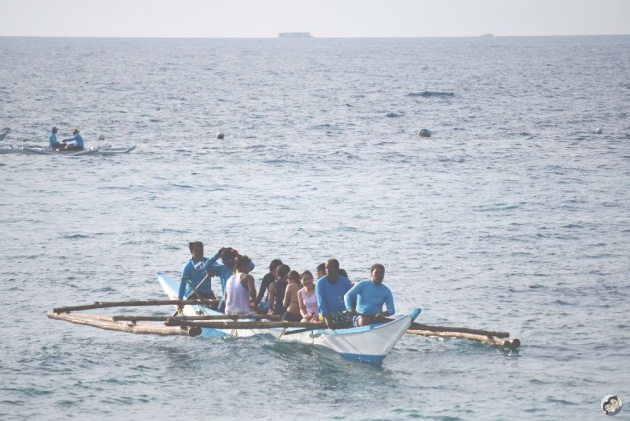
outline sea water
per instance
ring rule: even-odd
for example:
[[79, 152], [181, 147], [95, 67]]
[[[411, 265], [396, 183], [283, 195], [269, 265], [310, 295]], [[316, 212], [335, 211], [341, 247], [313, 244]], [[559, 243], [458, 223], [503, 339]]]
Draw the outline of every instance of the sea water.
[[[49, 129], [57, 125], [62, 140], [78, 127], [87, 145], [138, 146], [127, 155], [84, 157], [0, 155], [0, 327], [0, 420], [218, 419], [473, 420], [601, 418], [600, 400], [611, 393], [630, 403], [629, 271], [630, 267], [630, 36], [580, 37], [409, 39], [126, 39], [0, 38], [0, 127], [12, 128], [1, 146], [46, 145]], [[399, 315], [421, 306], [423, 323], [507, 331], [524, 345], [517, 351], [504, 351], [466, 340], [404, 336], [380, 366], [346, 360], [330, 351], [258, 337], [241, 340], [130, 335], [51, 320], [45, 314], [54, 307], [104, 301], [165, 298], [153, 274], [162, 270], [176, 279], [189, 256], [187, 242], [203, 240], [208, 257], [222, 246], [234, 247], [257, 263], [253, 274], [259, 283], [271, 259], [280, 258], [297, 271], [312, 270], [327, 258], [336, 257], [352, 280], [367, 278], [372, 263], [383, 262]], [[172, 314], [172, 307], [92, 311], [98, 314]], [[433, 132], [430, 138], [417, 136], [423, 127]]]

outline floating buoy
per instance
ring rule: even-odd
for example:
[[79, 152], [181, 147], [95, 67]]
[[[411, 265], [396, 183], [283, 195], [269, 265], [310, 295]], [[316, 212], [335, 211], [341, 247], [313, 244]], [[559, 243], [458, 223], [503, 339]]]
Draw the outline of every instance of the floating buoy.
[[597, 134], [601, 134], [603, 133], [603, 129], [599, 127], [597, 129], [596, 127], [595, 133]]
[[431, 131], [425, 128], [426, 129], [422, 129], [418, 132], [418, 136], [423, 137], [431, 137]]
[[105, 136], [102, 134], [100, 134], [98, 138], [100, 140], [105, 140]]
[[217, 139], [223, 139], [224, 137], [224, 133], [222, 132], [218, 132], [217, 135]]

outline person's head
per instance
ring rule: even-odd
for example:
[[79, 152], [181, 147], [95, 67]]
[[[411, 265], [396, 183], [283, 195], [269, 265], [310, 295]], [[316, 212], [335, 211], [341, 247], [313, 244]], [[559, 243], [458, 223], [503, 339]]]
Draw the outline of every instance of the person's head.
[[283, 264], [281, 260], [279, 259], [274, 259], [270, 262], [269, 267], [269, 271], [275, 276], [276, 274], [277, 267]]
[[371, 266], [371, 278], [374, 283], [378, 285], [380, 285], [384, 279], [385, 269], [383, 265], [379, 263], [376, 263]]
[[234, 269], [235, 267], [235, 258], [236, 256], [232, 252], [232, 248], [228, 247], [222, 251], [221, 256], [220, 255], [223, 264], [230, 269]]
[[194, 260], [199, 260], [203, 258], [204, 250], [204, 246], [202, 242], [200, 241], [191, 241], [193, 242], [189, 242], [189, 249]]
[[283, 264], [279, 266], [277, 270], [277, 275], [278, 279], [285, 279], [291, 270], [289, 266], [285, 264]]
[[316, 275], [317, 279], [318, 279], [326, 275], [326, 272], [325, 263], [320, 263], [316, 268]]
[[297, 271], [293, 270], [292, 270], [288, 273], [287, 277], [289, 282], [299, 284], [300, 282], [300, 275]]
[[345, 269], [341, 268], [339, 270], [339, 275], [345, 278], [349, 279], [347, 272], [346, 273]]
[[337, 279], [339, 275], [339, 263], [337, 259], [331, 258], [326, 261], [325, 266], [326, 271], [326, 275], [329, 281], [335, 282]]
[[56, 134], [58, 131], [57, 127], [52, 127], [51, 132], [54, 134]]
[[312, 273], [310, 271], [306, 270], [301, 275], [300, 279], [303, 286], [308, 288], [310, 286], [314, 284], [314, 281]]
[[234, 263], [237, 270], [242, 273], [249, 273], [250, 269], [250, 263], [251, 261], [249, 257], [245, 255], [242, 255], [238, 257], [235, 257], [235, 261]]
[[79, 130], [75, 128], [75, 129], [72, 130], [72, 134], [75, 135], [81, 132]]

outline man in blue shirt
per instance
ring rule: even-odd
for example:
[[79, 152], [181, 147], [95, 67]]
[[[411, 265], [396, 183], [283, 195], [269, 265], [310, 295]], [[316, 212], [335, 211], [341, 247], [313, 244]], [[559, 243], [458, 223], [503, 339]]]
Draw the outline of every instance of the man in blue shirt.
[[[395, 312], [393, 296], [389, 288], [382, 284], [384, 277], [385, 270], [382, 264], [377, 263], [371, 266], [371, 280], [363, 280], [359, 282], [345, 294], [344, 301], [346, 309], [355, 314], [354, 323], [357, 327], [364, 326], [376, 323], [382, 322], [385, 317], [393, 315]], [[385, 303], [388, 311], [381, 311]], [[354, 302], [356, 302], [356, 309], [352, 307]]]
[[[178, 299], [182, 300], [190, 296], [194, 290], [203, 282], [203, 283], [197, 290], [196, 294], [203, 299], [216, 299], [211, 287], [211, 280], [205, 278], [211, 278], [212, 274], [203, 267], [210, 259], [203, 256], [204, 252], [204, 244], [199, 241], [189, 242], [189, 249], [191, 253], [191, 258], [183, 267], [178, 295]], [[194, 295], [191, 299], [198, 299]]]
[[73, 132], [73, 137], [72, 137], [68, 139], [64, 139], [63, 142], [73, 142], [69, 144], [66, 144], [66, 149], [69, 150], [83, 150], [84, 148], [84, 142], [82, 137], [79, 133], [81, 132], [77, 129], [73, 129], [72, 134]]
[[52, 149], [65, 149], [66, 145], [62, 143], [58, 142], [56, 135], [58, 131], [57, 127], [52, 127], [50, 136], [49, 137], [49, 148]]
[[326, 275], [319, 279], [316, 284], [316, 291], [319, 313], [324, 322], [329, 326], [336, 324], [342, 321], [341, 314], [345, 309], [344, 300], [344, 296], [351, 288], [351, 284], [348, 279], [339, 275], [339, 262], [335, 259], [328, 259], [325, 264]]

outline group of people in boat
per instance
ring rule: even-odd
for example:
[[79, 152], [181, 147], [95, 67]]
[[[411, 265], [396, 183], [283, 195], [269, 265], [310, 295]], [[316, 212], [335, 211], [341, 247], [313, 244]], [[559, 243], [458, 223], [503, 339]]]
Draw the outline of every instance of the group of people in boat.
[[[263, 278], [257, 293], [254, 277], [249, 273], [256, 267], [250, 258], [229, 247], [222, 247], [210, 258], [204, 256], [204, 244], [199, 241], [189, 242], [191, 258], [183, 267], [178, 294], [178, 300], [194, 299], [219, 301], [214, 308], [222, 313], [245, 315], [254, 313], [280, 316], [283, 321], [324, 323], [328, 326], [341, 326], [351, 321], [357, 327], [382, 322], [395, 313], [393, 296], [389, 288], [383, 284], [385, 269], [381, 263], [375, 263], [370, 269], [370, 278], [352, 283], [344, 270], [340, 269], [338, 260], [332, 258], [316, 267], [315, 276], [308, 270], [299, 273], [277, 258], [269, 263], [269, 271]], [[211, 277], [219, 277], [223, 297], [218, 300], [212, 289]]]
[[72, 131], [73, 136], [67, 139], [63, 139], [60, 143], [58, 140], [56, 135], [58, 132], [58, 127], [52, 127], [51, 132], [49, 136], [49, 148], [53, 150], [61, 150], [76, 151], [84, 149], [84, 142], [79, 130], [75, 128]]

